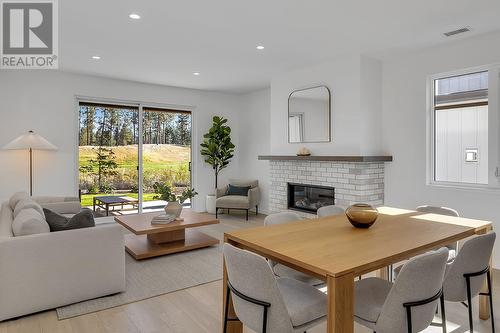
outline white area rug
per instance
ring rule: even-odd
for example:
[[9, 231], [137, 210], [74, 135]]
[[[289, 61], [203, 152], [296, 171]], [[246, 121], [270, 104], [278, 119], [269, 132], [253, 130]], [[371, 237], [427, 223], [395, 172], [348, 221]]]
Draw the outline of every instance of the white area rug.
[[[165, 256], [139, 261], [126, 254], [126, 292], [81, 302], [58, 308], [57, 313], [59, 319], [65, 319], [118, 306], [187, 288], [215, 281], [222, 278], [222, 260], [221, 245], [212, 247]], [[236, 229], [252, 227], [252, 223], [240, 221], [238, 217], [220, 224], [199, 228], [199, 230], [222, 241], [224, 232]]]

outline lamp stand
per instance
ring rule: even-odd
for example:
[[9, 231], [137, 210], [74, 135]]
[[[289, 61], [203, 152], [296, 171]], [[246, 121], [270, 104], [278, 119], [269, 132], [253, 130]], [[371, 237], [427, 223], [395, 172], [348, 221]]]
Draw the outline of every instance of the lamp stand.
[[30, 190], [30, 196], [33, 196], [33, 171], [32, 152], [32, 148], [30, 148], [29, 151], [29, 164], [30, 180], [29, 184]]

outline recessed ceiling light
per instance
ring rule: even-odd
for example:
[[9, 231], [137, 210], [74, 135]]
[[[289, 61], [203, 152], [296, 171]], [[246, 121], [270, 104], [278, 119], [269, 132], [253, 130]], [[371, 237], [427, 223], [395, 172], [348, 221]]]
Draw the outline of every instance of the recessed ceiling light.
[[94, 55], [96, 56], [92, 56], [92, 59], [96, 60], [100, 60], [102, 58], [100, 56]]
[[131, 19], [138, 20], [142, 17], [141, 16], [135, 13], [131, 13], [129, 16]]
[[198, 76], [201, 74], [198, 72], [193, 72], [193, 75]]
[[257, 48], [255, 49], [259, 50], [263, 50], [265, 47], [263, 45], [259, 45], [255, 47]]

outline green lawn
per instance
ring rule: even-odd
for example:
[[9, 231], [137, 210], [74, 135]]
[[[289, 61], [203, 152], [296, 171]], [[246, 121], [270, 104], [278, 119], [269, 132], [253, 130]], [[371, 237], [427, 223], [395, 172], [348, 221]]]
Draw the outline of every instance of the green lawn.
[[[108, 196], [112, 195], [119, 196], [126, 196], [138, 199], [138, 193], [131, 193], [109, 194], [101, 193], [99, 194], [83, 194], [81, 197], [81, 202], [82, 206], [87, 207], [93, 206], [93, 198], [96, 196]], [[158, 194], [152, 193], [144, 193], [143, 196], [143, 200], [144, 202], [149, 201], [158, 200], [153, 198]]]
[[[144, 191], [153, 192], [153, 184], [156, 182], [164, 183], [172, 185], [177, 184], [190, 184], [190, 176], [189, 165], [191, 150], [189, 146], [180, 146], [167, 144], [159, 145], [148, 144], [143, 146], [143, 163]], [[116, 167], [113, 174], [104, 177], [103, 182], [109, 189], [131, 191], [137, 188], [138, 176], [137, 168], [138, 160], [137, 162], [138, 155], [137, 146], [130, 145], [128, 146], [121, 146], [107, 147], [112, 149], [114, 153], [114, 160]], [[80, 188], [84, 193], [93, 192], [98, 188], [97, 181], [97, 167], [95, 163], [90, 161], [96, 159], [96, 146], [79, 146], [79, 167], [90, 167], [90, 171], [80, 171]], [[107, 191], [101, 187], [101, 191]], [[92, 200], [92, 196], [91, 198], [85, 200]]]

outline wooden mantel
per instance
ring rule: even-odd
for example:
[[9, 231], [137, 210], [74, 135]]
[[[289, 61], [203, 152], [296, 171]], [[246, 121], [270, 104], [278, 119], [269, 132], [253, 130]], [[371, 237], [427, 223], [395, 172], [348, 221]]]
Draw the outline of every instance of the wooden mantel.
[[260, 160], [279, 160], [290, 161], [294, 160], [299, 161], [324, 161], [347, 162], [391, 162], [394, 158], [391, 156], [361, 156], [357, 155], [353, 156], [335, 156], [313, 155], [308, 156], [286, 155], [259, 155], [258, 158]]

